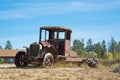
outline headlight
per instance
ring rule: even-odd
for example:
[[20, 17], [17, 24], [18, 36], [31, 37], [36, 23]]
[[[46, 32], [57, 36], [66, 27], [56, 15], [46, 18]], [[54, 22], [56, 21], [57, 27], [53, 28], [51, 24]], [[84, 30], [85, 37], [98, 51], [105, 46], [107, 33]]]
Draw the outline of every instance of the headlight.
[[42, 46], [41, 43], [39, 49], [42, 50]]

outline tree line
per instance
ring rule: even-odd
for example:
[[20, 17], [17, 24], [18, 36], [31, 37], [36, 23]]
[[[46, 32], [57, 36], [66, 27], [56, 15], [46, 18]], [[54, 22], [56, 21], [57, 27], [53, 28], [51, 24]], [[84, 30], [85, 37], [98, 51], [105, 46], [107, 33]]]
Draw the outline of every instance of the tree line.
[[111, 53], [114, 58], [118, 57], [120, 54], [120, 41], [116, 42], [118, 41], [114, 41], [116, 40], [112, 37], [110, 41], [108, 42], [108, 46], [105, 45], [107, 44], [105, 40], [104, 40], [101, 42], [93, 43], [92, 39], [89, 38], [86, 44], [86, 45], [85, 47], [84, 39], [79, 40], [77, 39], [73, 41], [73, 43], [72, 50], [73, 50], [78, 53], [78, 54], [80, 57], [84, 57], [86, 54], [87, 53], [92, 53], [90, 52], [96, 53], [98, 59], [99, 58], [103, 58], [106, 52], [107, 53]]
[[5, 48], [3, 48], [0, 44], [0, 49], [5, 49], [11, 50], [12, 49], [12, 45], [10, 41], [8, 39], [6, 42]]

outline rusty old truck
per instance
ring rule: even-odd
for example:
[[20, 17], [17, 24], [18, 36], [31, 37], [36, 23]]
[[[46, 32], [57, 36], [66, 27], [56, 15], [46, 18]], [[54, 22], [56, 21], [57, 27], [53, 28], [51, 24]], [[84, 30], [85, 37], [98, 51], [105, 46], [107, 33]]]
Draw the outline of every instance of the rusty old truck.
[[71, 40], [71, 36], [72, 30], [68, 28], [64, 27], [54, 26], [42, 26], [44, 27], [40, 27], [39, 42], [35, 42], [29, 45], [31, 46], [27, 47], [24, 47], [27, 49], [24, 51], [20, 51], [16, 54], [15, 59], [15, 63], [16, 67], [25, 67], [29, 64], [35, 64], [39, 65], [43, 67], [49, 67], [53, 65], [53, 63], [61, 59], [63, 59], [67, 62], [76, 62], [82, 64], [80, 63], [86, 62], [89, 66], [94, 67], [98, 66], [97, 65], [97, 60], [95, 59], [91, 59], [81, 58], [77, 57], [77, 53], [74, 54], [76, 54], [75, 56], [71, 56], [73, 52], [71, 54], [70, 46]]
[[40, 27], [39, 41], [38, 43], [36, 42], [32, 43], [28, 48], [27, 46], [25, 51], [20, 51], [16, 54], [15, 59], [15, 63], [16, 67], [24, 67], [28, 65], [28, 64], [37, 63], [39, 65], [44, 66], [42, 67], [47, 67], [52, 66], [55, 61], [61, 56], [68, 57], [66, 56], [70, 56], [70, 46], [71, 36], [72, 30], [68, 28], [56, 26], [42, 26], [44, 27]]

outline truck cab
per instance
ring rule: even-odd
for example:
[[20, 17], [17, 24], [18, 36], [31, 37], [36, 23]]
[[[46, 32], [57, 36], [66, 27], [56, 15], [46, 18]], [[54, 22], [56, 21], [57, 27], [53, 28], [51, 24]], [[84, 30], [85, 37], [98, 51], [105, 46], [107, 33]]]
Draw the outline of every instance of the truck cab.
[[69, 53], [70, 49], [70, 45], [71, 41], [70, 43], [71, 37], [71, 32], [73, 32], [69, 29], [64, 27], [42, 27], [41, 26], [40, 31], [39, 43], [49, 42], [56, 50], [58, 53], [57, 55], [68, 56], [70, 55], [70, 51]]

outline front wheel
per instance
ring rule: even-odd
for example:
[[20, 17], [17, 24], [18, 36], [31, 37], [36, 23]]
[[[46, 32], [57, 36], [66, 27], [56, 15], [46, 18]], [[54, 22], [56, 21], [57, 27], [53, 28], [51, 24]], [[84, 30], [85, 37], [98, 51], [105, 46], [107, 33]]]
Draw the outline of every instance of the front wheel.
[[53, 65], [54, 59], [52, 54], [50, 53], [46, 53], [43, 60], [43, 67], [51, 67]]
[[27, 65], [27, 63], [25, 63], [25, 52], [18, 52], [15, 57], [15, 63], [16, 67], [26, 67]]

